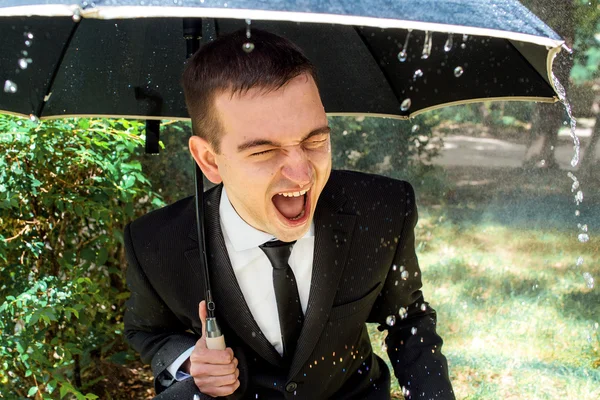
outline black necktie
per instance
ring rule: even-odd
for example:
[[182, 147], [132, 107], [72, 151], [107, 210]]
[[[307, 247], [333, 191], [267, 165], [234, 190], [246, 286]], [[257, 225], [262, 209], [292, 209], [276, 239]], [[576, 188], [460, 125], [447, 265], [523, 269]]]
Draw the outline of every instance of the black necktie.
[[281, 330], [284, 352], [283, 357], [290, 363], [294, 354], [302, 326], [304, 317], [301, 305], [296, 281], [293, 272], [288, 263], [294, 242], [286, 243], [278, 240], [269, 242], [259, 246], [269, 259], [273, 267], [273, 281]]

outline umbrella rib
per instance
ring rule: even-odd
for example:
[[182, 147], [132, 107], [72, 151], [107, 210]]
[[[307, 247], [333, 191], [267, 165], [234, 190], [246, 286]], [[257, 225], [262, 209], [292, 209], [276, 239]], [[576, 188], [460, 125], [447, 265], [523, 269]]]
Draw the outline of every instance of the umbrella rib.
[[[380, 67], [380, 70], [388, 85], [388, 86], [393, 93], [397, 100], [399, 105], [404, 99], [397, 93], [391, 80], [387, 73]], [[374, 54], [372, 47], [371, 47], [363, 34], [359, 31], [358, 27], [354, 26], [353, 28], [365, 46], [365, 47], [369, 52], [373, 59], [373, 60], [377, 60], [376, 54]]]
[[68, 49], [76, 31], [81, 21], [77, 21], [74, 25], [72, 29], [62, 50], [55, 68], [53, 72], [43, 100], [38, 109], [37, 116], [41, 119], [43, 110], [46, 104], [49, 99], [49, 95], [51, 92], [53, 85]]

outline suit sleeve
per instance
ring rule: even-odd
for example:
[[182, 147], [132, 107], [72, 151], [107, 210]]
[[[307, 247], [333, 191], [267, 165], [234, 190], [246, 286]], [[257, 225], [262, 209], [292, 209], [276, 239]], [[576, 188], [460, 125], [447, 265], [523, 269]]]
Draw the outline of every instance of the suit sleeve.
[[380, 331], [387, 330], [388, 334], [386, 338], [387, 352], [400, 386], [408, 391], [405, 395], [406, 399], [416, 398], [455, 399], [448, 373], [447, 360], [441, 351], [443, 342], [441, 337], [436, 332], [436, 313], [424, 299], [421, 289], [422, 285], [421, 274], [415, 250], [415, 237], [414, 230], [418, 218], [414, 190], [409, 184], [405, 183], [406, 203], [404, 221], [393, 261], [380, 295], [373, 308], [368, 321], [378, 323]]
[[124, 319], [124, 329], [127, 342], [140, 354], [143, 362], [150, 363], [155, 377], [154, 384], [156, 392], [160, 393], [175, 381], [165, 369], [181, 354], [196, 343], [198, 336], [185, 331], [188, 329], [173, 314], [153, 288], [137, 258], [133, 243], [130, 224], [126, 226], [124, 234], [125, 248], [128, 265], [126, 276], [127, 282], [131, 295], [126, 304]]

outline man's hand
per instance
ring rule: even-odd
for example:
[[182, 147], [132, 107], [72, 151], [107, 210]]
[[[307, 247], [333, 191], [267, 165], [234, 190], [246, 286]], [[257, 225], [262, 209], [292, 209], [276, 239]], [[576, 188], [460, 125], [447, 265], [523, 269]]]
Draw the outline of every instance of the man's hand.
[[199, 313], [202, 326], [202, 337], [198, 340], [190, 357], [189, 362], [184, 365], [184, 370], [189, 364], [189, 374], [192, 375], [196, 385], [202, 393], [213, 397], [226, 396], [232, 394], [240, 385], [239, 378], [238, 360], [234, 356], [233, 350], [229, 347], [224, 350], [212, 350], [207, 348], [206, 341], [206, 319], [207, 315], [206, 302], [202, 301], [199, 305]]

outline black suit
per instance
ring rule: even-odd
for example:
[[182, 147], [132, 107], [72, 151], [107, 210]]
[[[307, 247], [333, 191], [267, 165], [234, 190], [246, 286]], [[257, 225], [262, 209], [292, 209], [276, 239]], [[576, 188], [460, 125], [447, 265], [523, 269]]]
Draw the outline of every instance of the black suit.
[[[414, 228], [417, 218], [413, 189], [408, 183], [377, 176], [345, 171], [333, 171], [320, 197], [315, 214], [315, 247], [311, 288], [305, 320], [291, 366], [286, 366], [279, 354], [261, 333], [246, 304], [229, 261], [219, 222], [219, 204], [222, 186], [215, 187], [205, 194], [205, 216], [208, 260], [218, 319], [228, 344], [240, 361], [240, 388], [229, 398], [368, 399], [390, 399], [390, 375], [385, 363], [373, 353], [365, 322], [375, 322], [388, 329], [388, 353], [400, 384], [408, 388], [413, 398], [453, 399], [445, 357], [441, 354], [442, 339], [435, 333], [436, 315], [431, 308], [422, 309], [421, 278], [414, 247]], [[197, 392], [191, 379], [171, 385], [166, 390], [160, 380], [169, 375], [166, 369], [183, 351], [194, 345], [202, 330], [197, 306], [204, 296], [204, 286], [199, 261], [193, 198], [188, 198], [144, 216], [125, 227], [125, 240], [129, 264], [127, 279], [132, 293], [125, 317], [125, 330], [128, 341], [153, 368], [157, 392], [165, 391], [160, 398], [189, 399]], [[398, 315], [400, 307], [408, 309], [408, 317], [402, 320]], [[391, 327], [386, 324], [386, 317], [396, 315], [396, 324]]]

